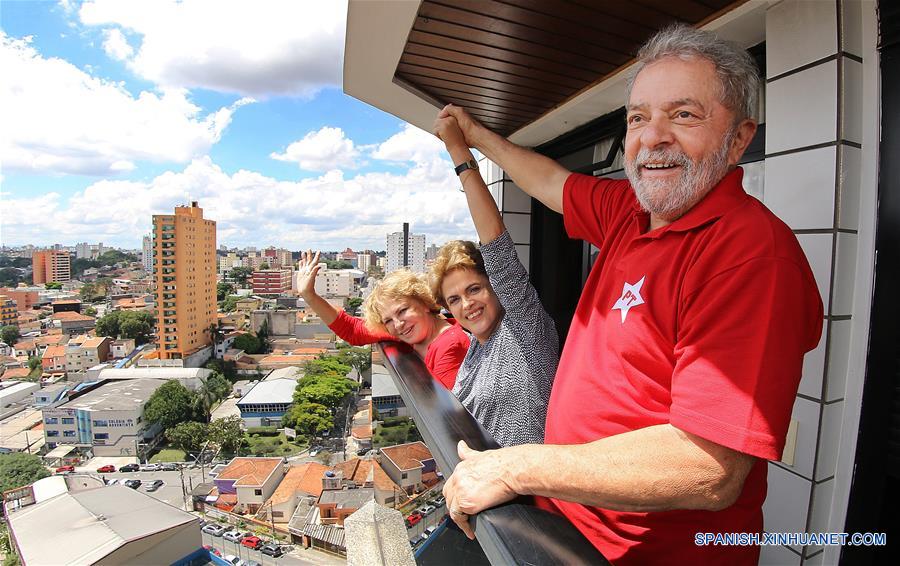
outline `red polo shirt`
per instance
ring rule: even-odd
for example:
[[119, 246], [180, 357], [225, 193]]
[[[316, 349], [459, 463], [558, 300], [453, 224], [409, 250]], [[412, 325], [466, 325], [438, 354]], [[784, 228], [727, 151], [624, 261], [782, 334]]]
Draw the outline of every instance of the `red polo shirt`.
[[577, 444], [664, 423], [758, 458], [735, 505], [718, 512], [683, 510], [646, 513], [617, 512], [556, 500], [551, 500], [614, 564], [703, 563], [756, 564], [759, 548], [753, 547], [694, 546], [696, 532], [761, 532], [766, 485], [766, 459], [779, 460], [801, 374], [803, 354], [816, 346], [821, 334], [823, 310], [816, 283], [801, 248], [791, 230], [757, 200], [747, 195], [741, 187], [742, 169], [730, 172], [705, 198], [672, 224], [646, 233], [650, 216], [641, 210], [628, 182], [572, 174], [564, 187], [564, 220], [569, 236], [591, 242], [600, 250], [579, 302], [561, 358], [548, 410], [545, 435], [547, 444]]

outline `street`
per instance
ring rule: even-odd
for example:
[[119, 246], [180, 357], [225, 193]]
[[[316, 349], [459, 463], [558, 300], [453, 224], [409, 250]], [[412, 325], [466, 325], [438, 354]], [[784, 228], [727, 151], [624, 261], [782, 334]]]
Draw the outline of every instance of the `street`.
[[276, 558], [263, 554], [259, 551], [244, 547], [239, 543], [228, 541], [221, 537], [215, 537], [207, 533], [201, 533], [203, 545], [208, 545], [220, 551], [223, 557], [227, 555], [233, 555], [245, 560], [253, 560], [265, 566], [272, 565], [284, 566], [303, 565], [336, 566], [346, 564], [346, 561], [341, 558], [310, 549], [304, 549], [300, 546], [295, 546], [291, 553]]

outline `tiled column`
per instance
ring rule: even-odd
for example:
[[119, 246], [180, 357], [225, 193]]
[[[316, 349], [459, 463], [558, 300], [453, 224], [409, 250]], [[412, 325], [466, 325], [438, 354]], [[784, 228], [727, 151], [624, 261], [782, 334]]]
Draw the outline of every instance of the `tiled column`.
[[530, 270], [531, 212], [531, 198], [512, 182], [499, 166], [482, 157], [479, 161], [481, 173], [486, 182], [491, 193], [497, 203], [507, 229], [515, 245], [520, 260], [527, 270]]
[[[847, 379], [854, 284], [856, 277], [856, 256], [859, 203], [860, 162], [862, 136], [860, 130], [862, 68], [860, 26], [861, 2], [857, 0], [786, 0], [769, 8], [766, 18], [766, 149], [764, 202], [795, 231], [812, 267], [825, 308], [822, 340], [816, 349], [805, 356], [802, 379], [791, 417], [798, 422], [796, 448], [791, 466], [782, 462], [769, 464], [769, 494], [764, 507], [766, 532], [827, 532], [835, 481], [835, 469]], [[760, 564], [819, 564], [823, 559], [822, 547], [763, 547]]]

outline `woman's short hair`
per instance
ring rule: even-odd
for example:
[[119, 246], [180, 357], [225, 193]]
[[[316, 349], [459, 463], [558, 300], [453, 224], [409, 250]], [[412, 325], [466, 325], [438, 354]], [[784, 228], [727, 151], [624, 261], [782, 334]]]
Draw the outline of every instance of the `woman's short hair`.
[[392, 272], [376, 285], [371, 293], [362, 304], [363, 318], [368, 328], [377, 331], [387, 331], [382, 321], [382, 310], [386, 301], [409, 298], [418, 300], [430, 311], [435, 314], [440, 313], [440, 308], [436, 302], [429, 288], [424, 275], [414, 273], [408, 269], [404, 268]]
[[486, 276], [483, 256], [474, 243], [470, 241], [455, 240], [447, 243], [440, 249], [432, 266], [430, 279], [431, 291], [437, 303], [446, 307], [446, 302], [442, 292], [442, 283], [447, 274], [458, 269], [469, 269]]

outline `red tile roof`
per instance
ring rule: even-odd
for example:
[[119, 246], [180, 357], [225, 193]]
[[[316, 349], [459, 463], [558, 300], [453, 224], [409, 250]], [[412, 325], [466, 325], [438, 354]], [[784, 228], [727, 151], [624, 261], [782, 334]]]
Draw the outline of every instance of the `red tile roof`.
[[4, 380], [19, 379], [27, 377], [31, 371], [27, 368], [10, 368], [5, 371], [0, 378], [0, 380]]
[[431, 452], [423, 442], [419, 441], [417, 442], [382, 448], [381, 453], [387, 457], [401, 470], [409, 470], [423, 467], [421, 461], [434, 459]]
[[235, 457], [225, 469], [220, 472], [216, 479], [221, 480], [235, 480], [235, 485], [246, 486], [257, 486], [262, 485], [275, 469], [283, 464], [283, 458], [263, 458]]
[[309, 462], [296, 466], [291, 466], [269, 501], [275, 506], [293, 497], [296, 492], [319, 496], [322, 490], [322, 479], [328, 467], [315, 462]]
[[80, 314], [75, 312], [69, 311], [54, 313], [52, 316], [53, 319], [64, 321], [93, 321], [96, 320], [92, 317]]
[[365, 484], [371, 473], [373, 484], [377, 489], [385, 491], [400, 490], [401, 488], [394, 483], [376, 460], [352, 458], [354, 459], [339, 463], [333, 469], [342, 473], [344, 479], [353, 481], [359, 485]]
[[48, 359], [56, 357], [64, 357], [66, 354], [66, 346], [62, 345], [54, 345], [48, 347], [44, 352], [42, 359]]

